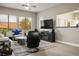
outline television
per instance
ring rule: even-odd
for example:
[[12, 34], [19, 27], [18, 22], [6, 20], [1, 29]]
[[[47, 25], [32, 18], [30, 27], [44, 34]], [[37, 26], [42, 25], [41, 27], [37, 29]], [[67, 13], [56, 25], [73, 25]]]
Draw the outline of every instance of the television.
[[43, 28], [48, 29], [53, 28], [53, 19], [48, 19], [43, 21], [43, 26], [40, 27]]

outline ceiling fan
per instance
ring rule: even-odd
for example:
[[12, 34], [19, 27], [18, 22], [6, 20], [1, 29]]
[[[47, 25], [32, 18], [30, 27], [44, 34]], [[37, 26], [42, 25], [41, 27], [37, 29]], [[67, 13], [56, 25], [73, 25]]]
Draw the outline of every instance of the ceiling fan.
[[28, 10], [29, 8], [30, 10], [32, 6], [34, 8], [38, 7], [34, 5], [30, 5], [29, 3], [25, 4], [22, 4], [23, 7]]

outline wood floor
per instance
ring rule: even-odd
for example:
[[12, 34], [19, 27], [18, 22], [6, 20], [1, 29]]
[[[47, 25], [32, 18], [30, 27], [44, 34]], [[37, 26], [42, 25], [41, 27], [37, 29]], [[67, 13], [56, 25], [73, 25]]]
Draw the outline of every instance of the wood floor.
[[34, 53], [30, 55], [27, 56], [79, 56], [79, 47], [75, 47], [73, 46], [67, 45], [60, 43], [54, 43], [53, 45], [57, 46], [52, 48], [39, 52], [35, 53]]

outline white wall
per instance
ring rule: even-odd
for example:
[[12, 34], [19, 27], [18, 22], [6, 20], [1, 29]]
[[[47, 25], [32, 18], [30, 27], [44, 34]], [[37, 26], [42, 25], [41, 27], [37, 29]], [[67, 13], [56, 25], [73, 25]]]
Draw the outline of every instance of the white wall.
[[74, 44], [79, 45], [79, 28], [74, 27], [72, 28], [56, 28], [56, 37], [57, 41], [67, 42], [70, 43]]
[[0, 14], [6, 14], [10, 15], [23, 16], [32, 17], [32, 21], [33, 19], [32, 24], [32, 29], [35, 29], [36, 27], [37, 21], [37, 17], [36, 13], [24, 11], [15, 9], [8, 8], [4, 7], [0, 7]]
[[[76, 4], [76, 3], [71, 3], [69, 4], [67, 3], [67, 4], [65, 3], [56, 6], [48, 9], [47, 9], [38, 13], [37, 19], [38, 19], [37, 22], [38, 24], [37, 24], [38, 29], [41, 29], [39, 28], [39, 21], [40, 19], [50, 19], [50, 18], [53, 18], [54, 21], [54, 27], [55, 27], [55, 22], [56, 22], [56, 15], [62, 14], [67, 12], [74, 11], [74, 10], [79, 10], [79, 4]], [[72, 38], [70, 39], [68, 38], [68, 36], [67, 37], [65, 37], [63, 39], [61, 37], [62, 37], [63, 35], [59, 35], [59, 38], [56, 37], [56, 39], [61, 40], [61, 41], [65, 41], [76, 44], [76, 43], [79, 44], [79, 40], [78, 39], [79, 39], [79, 37], [76, 38], [73, 38], [73, 39]], [[61, 31], [64, 33], [65, 36], [69, 34], [71, 34], [71, 36], [70, 37], [72, 37], [73, 35], [71, 34], [71, 32], [68, 33], [64, 33], [65, 29], [64, 29], [64, 32], [63, 29], [62, 30], [59, 30], [60, 33], [61, 33]], [[78, 32], [76, 32], [74, 31], [75, 33], [74, 34], [75, 36], [78, 35]], [[77, 28], [76, 30], [78, 30]], [[72, 31], [73, 32], [73, 30]], [[71, 28], [72, 29], [72, 28]], [[76, 33], [77, 33], [77, 34]], [[61, 38], [61, 39], [60, 38]], [[75, 42], [74, 42], [75, 41]]]

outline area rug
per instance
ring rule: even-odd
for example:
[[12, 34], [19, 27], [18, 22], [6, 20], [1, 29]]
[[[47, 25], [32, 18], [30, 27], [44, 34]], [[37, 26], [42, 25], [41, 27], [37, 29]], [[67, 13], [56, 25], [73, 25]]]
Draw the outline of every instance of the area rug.
[[[26, 51], [28, 51], [27, 45], [23, 46], [18, 44], [19, 43], [14, 43], [12, 46], [13, 52], [15, 56], [26, 56], [32, 54]], [[57, 47], [53, 45], [53, 43], [41, 40], [40, 43], [39, 47], [37, 48], [39, 48], [39, 52], [45, 50], [45, 49], [49, 49], [53, 47]]]

